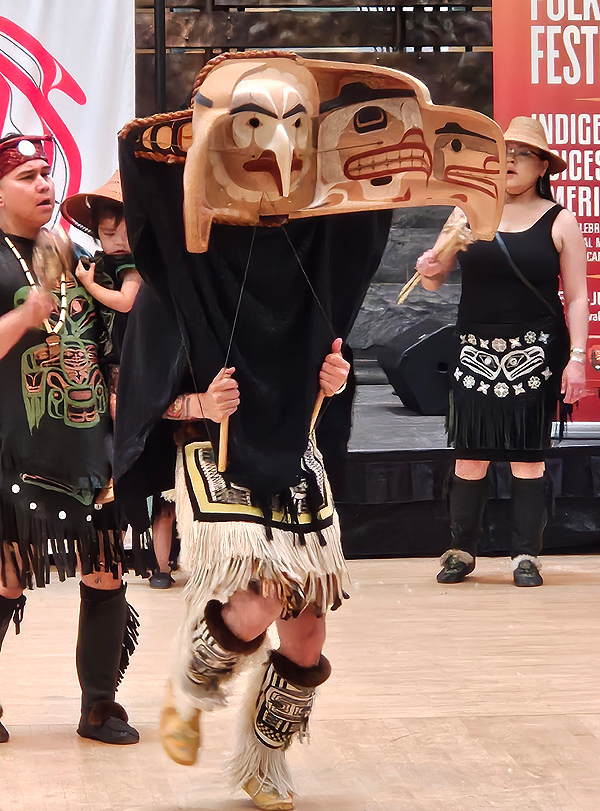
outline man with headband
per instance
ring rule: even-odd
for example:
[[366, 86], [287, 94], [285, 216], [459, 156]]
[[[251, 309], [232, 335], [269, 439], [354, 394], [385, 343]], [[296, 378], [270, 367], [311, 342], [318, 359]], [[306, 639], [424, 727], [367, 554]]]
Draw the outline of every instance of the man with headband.
[[[140, 735], [128, 724], [125, 709], [115, 702], [115, 693], [135, 644], [137, 621], [125, 598], [125, 586], [121, 583], [122, 555], [120, 523], [114, 509], [98, 497], [110, 482], [111, 472], [107, 448], [111, 430], [107, 387], [98, 366], [98, 321], [93, 301], [68, 267], [62, 270], [54, 284], [45, 279], [46, 292], [39, 281], [44, 269], [34, 257], [35, 241], [55, 210], [54, 186], [46, 148], [53, 149], [52, 136], [25, 136], [13, 134], [0, 139], [0, 647], [13, 619], [18, 634], [25, 604], [24, 588], [49, 583], [49, 545], [61, 580], [74, 575], [79, 561], [81, 569], [81, 603], [76, 659], [82, 694], [82, 712], [77, 732], [84, 737], [115, 744], [137, 743]], [[0, 722], [0, 743], [8, 741], [8, 732]]]

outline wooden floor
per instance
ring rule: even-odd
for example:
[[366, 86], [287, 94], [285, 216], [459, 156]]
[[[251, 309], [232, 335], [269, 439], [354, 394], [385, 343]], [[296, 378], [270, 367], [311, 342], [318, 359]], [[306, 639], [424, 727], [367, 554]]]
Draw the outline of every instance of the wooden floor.
[[[327, 651], [335, 670], [323, 689], [313, 717], [311, 745], [294, 745], [289, 755], [299, 788], [297, 811], [598, 811], [600, 807], [600, 556], [546, 557], [544, 589], [514, 589], [505, 560], [481, 560], [471, 581], [451, 588], [435, 584], [435, 560], [360, 561], [349, 564], [356, 587], [351, 601], [330, 617]], [[241, 811], [252, 806], [240, 795], [230, 795], [222, 779], [221, 762], [231, 740], [236, 705], [204, 719], [205, 746], [200, 763], [194, 768], [177, 767], [164, 756], [157, 739], [157, 720], [173, 634], [178, 621], [182, 576], [177, 587], [167, 592], [151, 591], [146, 581], [131, 580], [128, 595], [142, 617], [142, 639], [119, 695], [141, 733], [140, 745], [120, 748], [80, 740], [74, 731], [78, 716], [78, 690], [73, 659], [79, 595], [73, 581], [30, 594], [21, 637], [8, 636], [0, 661], [0, 692], [12, 741], [0, 748], [0, 811]]]

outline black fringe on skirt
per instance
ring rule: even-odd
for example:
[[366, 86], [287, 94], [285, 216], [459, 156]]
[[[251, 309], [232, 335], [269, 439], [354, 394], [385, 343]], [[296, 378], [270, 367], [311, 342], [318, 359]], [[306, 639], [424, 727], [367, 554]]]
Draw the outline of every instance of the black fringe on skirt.
[[24, 502], [15, 500], [0, 492], [0, 561], [5, 571], [7, 562], [11, 563], [23, 588], [43, 587], [50, 582], [51, 555], [60, 580], [75, 576], [79, 557], [82, 574], [87, 575], [100, 570], [111, 572], [116, 579], [119, 575], [119, 569], [126, 573], [127, 569], [122, 542], [122, 527], [116, 510], [111, 507], [96, 512], [104, 514], [102, 519], [94, 515], [92, 520], [72, 520], [67, 523], [58, 517], [52, 520], [44, 510], [34, 511]]
[[502, 401], [486, 403], [485, 410], [474, 399], [464, 399], [456, 408], [454, 393], [451, 392], [448, 418], [446, 424], [449, 442], [454, 448], [477, 451], [491, 450], [512, 451], [543, 450], [549, 448], [552, 425], [557, 413], [556, 401], [553, 397], [551, 404], [540, 398], [530, 402], [514, 403], [509, 406]]

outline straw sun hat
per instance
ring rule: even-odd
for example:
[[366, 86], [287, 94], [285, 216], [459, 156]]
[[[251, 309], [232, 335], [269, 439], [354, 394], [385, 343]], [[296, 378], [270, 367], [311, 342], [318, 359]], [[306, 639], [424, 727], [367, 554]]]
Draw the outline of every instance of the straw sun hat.
[[560, 155], [550, 150], [542, 124], [538, 120], [525, 116], [519, 116], [512, 119], [504, 135], [504, 140], [521, 143], [532, 147], [542, 153], [542, 158], [549, 161], [549, 173], [552, 175], [563, 172], [566, 168], [567, 164]]
[[61, 206], [61, 213], [68, 222], [91, 236], [92, 213], [91, 206], [92, 200], [103, 200], [111, 202], [123, 203], [123, 199], [119, 172], [118, 169], [108, 181], [95, 191], [88, 193], [80, 193], [65, 199]]

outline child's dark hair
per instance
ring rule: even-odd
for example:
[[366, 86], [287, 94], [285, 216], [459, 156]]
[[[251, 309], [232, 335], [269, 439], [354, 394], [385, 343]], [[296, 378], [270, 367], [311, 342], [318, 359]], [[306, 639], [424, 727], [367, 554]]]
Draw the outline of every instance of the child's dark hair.
[[100, 221], [105, 218], [114, 218], [115, 225], [119, 225], [124, 215], [124, 208], [123, 204], [117, 201], [113, 201], [103, 198], [92, 198], [90, 202], [91, 216], [90, 229], [96, 239], [99, 239], [98, 229]]

